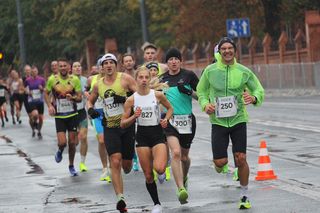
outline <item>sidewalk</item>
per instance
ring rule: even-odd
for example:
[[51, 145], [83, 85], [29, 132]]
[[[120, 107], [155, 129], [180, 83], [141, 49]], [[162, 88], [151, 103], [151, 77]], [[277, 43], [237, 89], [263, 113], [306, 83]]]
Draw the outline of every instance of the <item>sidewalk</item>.
[[320, 90], [315, 88], [307, 89], [299, 88], [301, 89], [265, 89], [265, 96], [268, 97], [287, 97], [304, 96], [319, 96], [320, 94]]

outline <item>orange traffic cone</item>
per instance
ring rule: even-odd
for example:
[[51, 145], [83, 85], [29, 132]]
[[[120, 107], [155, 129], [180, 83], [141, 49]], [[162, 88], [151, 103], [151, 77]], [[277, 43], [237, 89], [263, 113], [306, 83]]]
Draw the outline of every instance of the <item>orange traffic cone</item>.
[[270, 180], [277, 179], [277, 176], [275, 175], [271, 165], [271, 162], [268, 153], [266, 143], [263, 139], [260, 143], [260, 149], [258, 163], [258, 168], [257, 175], [255, 178], [255, 180], [259, 181], [264, 180]]

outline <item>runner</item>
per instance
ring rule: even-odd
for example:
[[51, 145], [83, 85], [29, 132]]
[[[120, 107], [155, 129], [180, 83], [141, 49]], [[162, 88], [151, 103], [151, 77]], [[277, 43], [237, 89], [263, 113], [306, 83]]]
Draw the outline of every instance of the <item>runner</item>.
[[31, 66], [27, 64], [26, 66], [25, 64], [23, 71], [24, 69], [24, 75], [22, 79], [24, 84], [25, 90], [23, 103], [25, 107], [25, 109], [28, 115], [29, 119], [29, 124], [31, 129], [33, 129], [33, 123], [31, 117], [31, 110], [28, 102], [29, 90], [28, 86], [26, 84], [26, 79], [30, 77], [31, 75]]
[[159, 70], [158, 75], [159, 76], [164, 73], [168, 71], [168, 68], [166, 64], [161, 63], [157, 62], [157, 48], [154, 44], [147, 42], [142, 47], [144, 54], [144, 64], [142, 65], [146, 65], [148, 63], [153, 61], [154, 62], [158, 63]]
[[[153, 168], [157, 173], [161, 174], [165, 173], [165, 170], [167, 162], [167, 154], [166, 139], [162, 128], [167, 127], [167, 124], [172, 115], [173, 109], [163, 93], [150, 89], [150, 81], [151, 77], [150, 73], [146, 68], [142, 67], [137, 70], [135, 75], [135, 79], [137, 83], [137, 91], [127, 99], [124, 105], [124, 112], [121, 121], [121, 127], [125, 128], [135, 123], [136, 119], [138, 124], [136, 137], [137, 143], [137, 150], [146, 181], [146, 187], [154, 203], [152, 213], [159, 213], [163, 211], [159, 200], [156, 183], [155, 183], [153, 175]], [[167, 112], [164, 119], [160, 119], [160, 104], [167, 108]], [[132, 109], [134, 109], [134, 114], [131, 116]]]
[[1, 127], [5, 127], [4, 117], [7, 123], [8, 121], [7, 113], [6, 110], [6, 93], [10, 92], [9, 91], [7, 87], [7, 85], [1, 75], [0, 78], [0, 115], [2, 124]]
[[96, 65], [92, 66], [89, 73], [90, 73], [90, 77], [92, 75], [94, 75], [98, 74], [98, 69]]
[[87, 78], [83, 76], [82, 75], [82, 68], [81, 63], [77, 61], [72, 64], [72, 71], [73, 75], [78, 77], [81, 83], [82, 99], [81, 103], [77, 103], [78, 119], [78, 137], [75, 138], [79, 141], [80, 141], [80, 155], [81, 161], [79, 166], [80, 170], [80, 172], [85, 172], [88, 170], [86, 165], [85, 164], [85, 163], [88, 147], [87, 132], [88, 134], [88, 124], [87, 113], [85, 108], [86, 100], [84, 93], [87, 83]]
[[29, 77], [25, 80], [25, 85], [27, 89], [28, 99], [27, 98], [28, 102], [27, 105], [30, 112], [30, 116], [29, 117], [31, 125], [32, 131], [32, 137], [35, 137], [35, 130], [39, 131], [38, 132], [37, 135], [39, 139], [42, 139], [41, 129], [43, 124], [44, 102], [43, 97], [43, 93], [45, 86], [45, 82], [44, 78], [38, 75], [38, 69], [36, 66], [32, 66], [31, 72], [31, 76]]
[[58, 61], [55, 60], [51, 62], [51, 75], [55, 75], [59, 73]]
[[129, 53], [125, 53], [122, 57], [122, 61], [121, 61], [123, 69], [123, 72], [130, 75], [130, 76], [134, 76], [135, 70], [135, 60], [133, 54]]
[[196, 99], [196, 97], [193, 93], [196, 89], [198, 78], [193, 72], [181, 68], [181, 62], [182, 58], [179, 50], [175, 48], [170, 48], [166, 54], [166, 61], [169, 69], [170, 70], [159, 77], [161, 78], [160, 82], [168, 82], [169, 88], [164, 91], [166, 96], [174, 109], [173, 117], [165, 130], [167, 138], [168, 145], [172, 155], [171, 164], [173, 174], [178, 190], [177, 195], [181, 204], [187, 203], [188, 195], [188, 173], [191, 161], [189, 157], [189, 152], [193, 138], [194, 138], [196, 127], [196, 121], [195, 117], [192, 113], [192, 94]]
[[[68, 64], [67, 60], [62, 58], [58, 60], [59, 73], [57, 75], [53, 75], [49, 78], [46, 86], [44, 95], [46, 104], [47, 104], [49, 113], [50, 115], [55, 117], [56, 130], [57, 134], [58, 144], [58, 151], [56, 152], [55, 159], [57, 163], [61, 163], [63, 156], [62, 154], [67, 144], [68, 144], [69, 157], [69, 171], [71, 176], [76, 176], [78, 175], [74, 167], [74, 159], [76, 151], [76, 144], [77, 121], [77, 117], [76, 102], [81, 102], [82, 98], [81, 91], [81, 83], [79, 79], [75, 76], [68, 74]], [[53, 104], [51, 103], [50, 94], [52, 93], [54, 99]], [[68, 130], [68, 141], [66, 134]]]
[[19, 73], [15, 70], [11, 70], [10, 75], [9, 84], [10, 96], [10, 100], [11, 112], [13, 124], [16, 124], [14, 116], [14, 111], [16, 114], [16, 118], [18, 123], [20, 124], [23, 122], [20, 120], [22, 105], [23, 105], [24, 97], [24, 87], [22, 79], [19, 77]]
[[[130, 76], [134, 77], [135, 69], [135, 60], [133, 55], [129, 53], [125, 53], [122, 58], [123, 72], [130, 75]], [[139, 171], [139, 162], [138, 157], [135, 149], [133, 160], [133, 170], [135, 171]], [[127, 94], [128, 97], [132, 95], [133, 94]]]
[[155, 90], [164, 91], [162, 90], [169, 87], [167, 83], [161, 83], [159, 77], [158, 78], [159, 68], [159, 64], [156, 62], [150, 62], [146, 64], [146, 68], [149, 70], [151, 77], [150, 84], [150, 88], [151, 88]]
[[99, 79], [99, 81], [95, 84], [88, 101], [88, 114], [93, 118], [99, 117], [100, 115], [93, 107], [98, 97], [99, 96], [104, 99], [104, 139], [107, 151], [110, 157], [110, 161], [112, 170], [112, 181], [115, 193], [118, 199], [116, 208], [121, 212], [126, 212], [126, 205], [123, 193], [123, 182], [121, 174], [121, 165], [125, 173], [130, 173], [132, 166], [132, 160], [134, 152], [135, 132], [135, 125], [133, 124], [125, 129], [121, 129], [120, 126], [121, 117], [123, 112], [123, 103], [125, 102], [127, 91], [136, 91], [136, 84], [134, 80], [130, 75], [116, 71], [117, 63], [116, 57], [112, 54], [108, 53], [101, 58], [104, 77]]
[[223, 168], [228, 164], [228, 155], [227, 151], [229, 143], [229, 138], [231, 138], [233, 147], [232, 151], [238, 168], [238, 174], [240, 181], [240, 185], [241, 189], [239, 207], [241, 209], [249, 209], [251, 206], [248, 196], [249, 168], [246, 158], [247, 138], [247, 128], [246, 124], [248, 120], [248, 114], [245, 105], [252, 104], [256, 106], [260, 106], [264, 98], [264, 90], [258, 79], [250, 69], [238, 63], [235, 58], [236, 46], [232, 39], [226, 37], [221, 39], [218, 45], [218, 49], [221, 56], [221, 60], [217, 60], [217, 62], [206, 67], [204, 72], [197, 87], [199, 99], [199, 103], [203, 111], [210, 115], [210, 120], [212, 124], [212, 144], [213, 162], [218, 173], [222, 172]]
[[[103, 99], [99, 97], [98, 98], [94, 105], [94, 109], [101, 115], [95, 118], [91, 118], [91, 122], [95, 130], [97, 139], [99, 144], [98, 145], [98, 150], [100, 158], [102, 165], [102, 173], [99, 180], [104, 181], [111, 182], [110, 174], [110, 170], [108, 164], [108, 159], [109, 159], [107, 151], [105, 146], [103, 130], [102, 122], [103, 116]], [[93, 88], [99, 79], [103, 77], [102, 68], [100, 59], [98, 59], [97, 66], [98, 70], [98, 74], [89, 77], [87, 82], [87, 86], [86, 90], [85, 95], [88, 99]], [[87, 109], [89, 109], [88, 105], [87, 104]]]
[[[150, 84], [150, 88], [151, 88], [158, 91], [162, 91], [165, 89], [169, 87], [167, 83], [163, 83], [159, 82], [158, 73], [159, 75], [159, 64], [156, 62], [150, 62], [146, 64], [146, 68], [149, 70], [151, 77]], [[158, 174], [154, 169], [154, 176], [156, 182], [157, 178], [161, 184], [165, 181], [164, 180], [168, 181], [171, 179], [170, 166], [171, 161], [170, 154], [168, 146], [167, 147], [168, 160], [166, 168], [166, 172], [163, 174], [158, 175]]]

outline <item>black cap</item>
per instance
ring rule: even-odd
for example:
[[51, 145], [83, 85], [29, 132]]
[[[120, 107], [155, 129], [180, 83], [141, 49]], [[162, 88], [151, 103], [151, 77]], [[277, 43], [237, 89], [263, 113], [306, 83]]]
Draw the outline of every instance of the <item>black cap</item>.
[[158, 63], [156, 62], [151, 62], [147, 64], [146, 67], [148, 69], [155, 68], [159, 71]]
[[220, 41], [219, 40], [218, 47], [219, 52], [221, 47], [224, 43], [228, 43], [232, 44], [233, 48], [234, 46], [235, 52], [237, 48], [236, 49], [236, 44], [235, 43], [231, 38], [227, 37], [223, 37]]
[[171, 48], [167, 51], [166, 55], [165, 60], [166, 63], [171, 57], [175, 57], [178, 58], [181, 62], [182, 60], [181, 52], [176, 48]]

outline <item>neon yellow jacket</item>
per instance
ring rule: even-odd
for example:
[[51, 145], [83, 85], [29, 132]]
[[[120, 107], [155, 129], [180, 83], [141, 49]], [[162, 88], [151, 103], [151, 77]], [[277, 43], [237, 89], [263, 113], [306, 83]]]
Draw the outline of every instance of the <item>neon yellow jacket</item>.
[[261, 105], [264, 99], [264, 90], [258, 79], [252, 71], [248, 68], [238, 63], [234, 59], [234, 64], [228, 65], [222, 64], [221, 56], [217, 58], [217, 62], [206, 67], [198, 83], [197, 88], [198, 101], [203, 111], [208, 103], [215, 103], [216, 97], [220, 97], [235, 96], [237, 101], [237, 113], [235, 116], [224, 118], [217, 118], [214, 113], [210, 115], [210, 123], [226, 127], [231, 127], [239, 123], [248, 122], [248, 114], [244, 102], [243, 97], [243, 93], [245, 89], [252, 95], [256, 97], [257, 101], [253, 106], [257, 106]]

